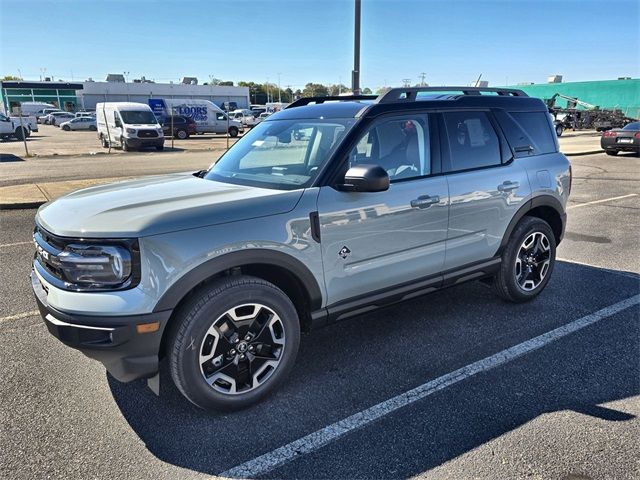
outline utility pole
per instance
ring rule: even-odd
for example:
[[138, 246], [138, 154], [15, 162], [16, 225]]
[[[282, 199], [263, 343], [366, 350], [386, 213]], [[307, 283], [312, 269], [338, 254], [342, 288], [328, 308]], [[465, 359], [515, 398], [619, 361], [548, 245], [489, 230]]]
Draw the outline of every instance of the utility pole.
[[40, 70], [41, 74], [40, 77], [40, 81], [42, 81], [47, 69], [41, 67]]
[[130, 73], [129, 71], [125, 71], [124, 73], [123, 71], [123, 75], [125, 79], [125, 84], [128, 80], [128, 77]]
[[402, 79], [403, 85], [405, 87], [410, 87], [411, 79], [409, 78], [404, 78], [406, 79]]
[[423, 72], [419, 74], [419, 76], [421, 79], [420, 86], [424, 86], [426, 85], [425, 82], [426, 73]]
[[281, 73], [278, 73], [278, 102], [281, 103], [281, 92], [280, 81]]
[[352, 72], [352, 92], [355, 96], [360, 94], [360, 41], [361, 19], [361, 0], [355, 0], [355, 14], [354, 37], [354, 68]]

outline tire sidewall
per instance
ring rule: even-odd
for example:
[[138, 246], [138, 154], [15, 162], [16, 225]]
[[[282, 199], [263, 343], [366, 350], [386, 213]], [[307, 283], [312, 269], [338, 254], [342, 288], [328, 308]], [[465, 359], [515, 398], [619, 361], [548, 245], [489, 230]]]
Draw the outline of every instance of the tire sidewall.
[[[177, 375], [187, 398], [199, 407], [209, 410], [214, 409], [228, 410], [242, 408], [256, 402], [267, 394], [283, 381], [293, 366], [299, 345], [300, 331], [299, 321], [295, 309], [286, 295], [274, 286], [258, 280], [250, 284], [245, 283], [228, 286], [221, 292], [210, 298], [200, 308], [196, 302], [182, 312], [182, 319], [175, 318], [187, 323], [182, 340], [172, 344], [172, 376]], [[247, 393], [232, 395], [220, 393], [207, 384], [202, 375], [199, 363], [200, 348], [205, 334], [215, 320], [230, 309], [245, 303], [260, 303], [270, 308], [280, 317], [285, 331], [286, 341], [280, 363], [267, 382]]]
[[[552, 275], [554, 269], [556, 257], [556, 244], [555, 237], [551, 228], [547, 222], [535, 217], [525, 217], [516, 228], [510, 240], [504, 255], [501, 267], [503, 278], [510, 295], [519, 301], [524, 301], [532, 299], [542, 292], [548, 283]], [[546, 235], [550, 244], [550, 262], [548, 271], [540, 285], [531, 291], [524, 290], [517, 282], [515, 274], [515, 262], [521, 246], [525, 239], [534, 232], [540, 232]]]

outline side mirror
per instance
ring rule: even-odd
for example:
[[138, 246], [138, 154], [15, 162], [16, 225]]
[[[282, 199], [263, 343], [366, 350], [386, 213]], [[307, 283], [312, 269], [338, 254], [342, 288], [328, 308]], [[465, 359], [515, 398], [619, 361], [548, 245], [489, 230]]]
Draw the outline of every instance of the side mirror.
[[361, 164], [350, 168], [345, 175], [344, 183], [336, 186], [340, 191], [362, 192], [379, 192], [388, 190], [390, 182], [388, 174], [383, 168], [377, 165]]

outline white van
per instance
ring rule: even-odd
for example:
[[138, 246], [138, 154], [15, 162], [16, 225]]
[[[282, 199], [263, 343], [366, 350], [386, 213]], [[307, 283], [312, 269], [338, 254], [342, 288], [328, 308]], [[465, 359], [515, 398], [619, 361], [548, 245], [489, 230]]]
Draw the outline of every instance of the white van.
[[57, 111], [61, 109], [56, 108], [53, 104], [42, 102], [20, 102], [20, 107], [22, 115], [29, 116], [33, 115], [37, 116], [43, 113], [45, 109], [52, 109]]
[[162, 121], [163, 118], [171, 114], [175, 115], [179, 115], [191, 118], [196, 122], [196, 133], [228, 133], [232, 137], [236, 137], [238, 133], [245, 131], [242, 123], [231, 119], [227, 119], [227, 114], [220, 108], [212, 102], [207, 100], [193, 99], [162, 99], [149, 99], [149, 104], [158, 119]]
[[111, 146], [119, 146], [126, 151], [147, 147], [154, 147], [158, 150], [162, 150], [164, 146], [164, 138], [163, 131], [152, 111], [148, 105], [142, 103], [124, 102], [106, 102], [96, 104], [96, 117], [98, 137], [104, 148]]

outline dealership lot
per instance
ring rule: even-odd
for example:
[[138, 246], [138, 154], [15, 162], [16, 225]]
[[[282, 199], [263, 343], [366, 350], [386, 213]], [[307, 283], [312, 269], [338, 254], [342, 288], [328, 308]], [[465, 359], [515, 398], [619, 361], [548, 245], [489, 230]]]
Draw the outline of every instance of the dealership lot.
[[[96, 153], [102, 154], [107, 153], [108, 149], [102, 148], [95, 131], [65, 131], [57, 127], [49, 125], [38, 125], [39, 130], [31, 135], [28, 140], [27, 145], [30, 154], [38, 156], [65, 155], [76, 155]], [[227, 139], [225, 135], [211, 134], [194, 135], [184, 140], [174, 139], [174, 151], [208, 150], [225, 149], [227, 144]], [[9, 154], [21, 157], [25, 154], [24, 143], [16, 140], [9, 140], [0, 143], [0, 153]], [[171, 153], [171, 138], [167, 137], [165, 141], [165, 148]], [[118, 148], [111, 148], [111, 154], [123, 154], [122, 150]], [[228, 144], [232, 144], [238, 139], [230, 138]], [[143, 152], [152, 152], [152, 149], [147, 149]]]
[[[482, 283], [466, 284], [327, 327], [304, 337], [294, 373], [281, 390], [264, 402], [240, 413], [204, 414], [182, 398], [162, 371], [161, 398], [155, 397], [142, 381], [124, 385], [106, 375], [102, 366], [63, 346], [49, 334], [35, 310], [28, 277], [33, 247], [30, 240], [34, 210], [0, 211], [0, 260], [3, 282], [0, 286], [0, 344], [4, 384], [0, 396], [2, 420], [2, 470], [8, 478], [60, 477], [69, 478], [208, 478], [223, 473], [266, 478], [393, 478], [418, 476], [428, 478], [568, 478], [572, 475], [588, 478], [636, 478], [640, 472], [636, 442], [640, 432], [639, 293], [640, 159], [627, 155], [612, 158], [602, 154], [572, 158], [574, 178], [566, 237], [558, 250], [559, 263], [547, 290], [530, 304], [510, 305], [498, 300]], [[324, 446], [307, 452], [304, 448], [280, 448], [346, 418], [541, 335], [588, 318], [593, 321], [534, 350], [459, 381], [370, 422], [337, 434], [332, 429]], [[287, 462], [267, 471], [265, 464], [277, 457]], [[601, 311], [626, 300], [626, 308]], [[230, 470], [245, 463], [245, 470]]]

